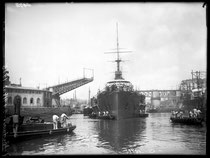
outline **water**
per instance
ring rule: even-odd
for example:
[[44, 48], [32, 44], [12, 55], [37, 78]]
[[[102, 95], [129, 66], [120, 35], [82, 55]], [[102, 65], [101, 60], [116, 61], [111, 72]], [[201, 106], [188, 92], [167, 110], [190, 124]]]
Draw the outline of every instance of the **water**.
[[9, 154], [14, 155], [56, 155], [54, 154], [62, 155], [101, 154], [170, 154], [174, 155], [178, 154], [197, 155], [206, 155], [206, 126], [193, 126], [176, 124], [172, 124], [169, 119], [170, 115], [169, 113], [152, 113], [146, 118], [140, 118], [120, 120], [119, 121], [113, 120], [106, 120], [90, 119], [80, 114], [71, 115], [71, 122], [77, 126], [72, 134], [68, 134], [44, 138], [39, 138], [31, 140], [27, 140], [10, 145], [8, 149]]

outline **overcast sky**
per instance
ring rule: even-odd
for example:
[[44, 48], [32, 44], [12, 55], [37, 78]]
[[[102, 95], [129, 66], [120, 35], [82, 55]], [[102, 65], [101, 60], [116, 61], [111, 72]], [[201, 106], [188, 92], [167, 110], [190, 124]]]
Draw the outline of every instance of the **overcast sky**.
[[[25, 7], [22, 7], [15, 3], [7, 3], [5, 11], [5, 63], [9, 72], [11, 83], [19, 83], [19, 79], [22, 78], [22, 85], [28, 87], [35, 87], [39, 86], [42, 88], [60, 83], [77, 79], [83, 77], [83, 68], [87, 68], [94, 69], [94, 81], [77, 89], [76, 88], [77, 98], [88, 99], [88, 89], [90, 88], [92, 96], [96, 94], [98, 89], [103, 89], [107, 81], [114, 79], [114, 72], [116, 69], [116, 63], [108, 61], [116, 59], [116, 54], [106, 54], [103, 52], [112, 51], [116, 46], [116, 23], [118, 23], [119, 47], [133, 52], [119, 55], [122, 59], [127, 60], [120, 65], [123, 71], [123, 77], [127, 80], [131, 81], [135, 88], [142, 90], [159, 89], [175, 89], [182, 80], [191, 78], [191, 71], [206, 71], [207, 58], [206, 57], [207, 38], [206, 17], [206, 8], [202, 7], [203, 3], [77, 3], [33, 3]], [[73, 96], [73, 90], [61, 96], [63, 98], [69, 98]], [[87, 70], [86, 77], [90, 76], [91, 72]]]

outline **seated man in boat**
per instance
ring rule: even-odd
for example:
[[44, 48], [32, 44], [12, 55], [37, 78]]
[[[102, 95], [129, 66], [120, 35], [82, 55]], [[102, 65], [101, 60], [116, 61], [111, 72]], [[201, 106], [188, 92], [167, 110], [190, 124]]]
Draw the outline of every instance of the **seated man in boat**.
[[178, 113], [180, 112], [176, 111], [175, 111], [174, 115], [175, 113], [175, 118], [179, 117], [178, 116]]
[[174, 118], [176, 118], [176, 112], [174, 111], [170, 112], [172, 113], [171, 117]]
[[105, 116], [108, 116], [109, 112], [107, 110], [105, 113]]
[[67, 119], [69, 119], [69, 118], [64, 112], [60, 117], [61, 127], [64, 128], [67, 126]]
[[58, 129], [58, 125], [59, 117], [57, 115], [53, 115], [53, 129]]
[[179, 113], [179, 117], [182, 118], [183, 118], [183, 111], [180, 111]]

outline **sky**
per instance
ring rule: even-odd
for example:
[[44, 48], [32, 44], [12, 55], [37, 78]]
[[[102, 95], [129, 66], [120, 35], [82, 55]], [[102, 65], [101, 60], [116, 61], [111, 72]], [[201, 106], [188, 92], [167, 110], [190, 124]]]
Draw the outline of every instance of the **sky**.
[[[207, 59], [207, 41], [206, 10], [202, 3], [197, 3], [192, 3], [25, 3], [25, 5], [18, 3], [6, 3], [5, 8], [5, 65], [9, 72], [10, 82], [19, 84], [21, 79], [22, 86], [29, 87], [38, 87], [43, 88], [61, 83], [78, 79], [83, 77], [83, 68], [94, 69], [94, 81], [76, 89], [77, 98], [88, 99], [88, 94], [89, 88], [91, 97], [95, 95], [99, 89], [103, 89], [107, 81], [114, 80], [114, 72], [116, 69], [116, 62], [110, 62], [116, 59], [116, 54], [106, 54], [105, 52], [113, 51], [116, 47], [117, 43], [116, 23], [118, 23], [118, 31], [119, 47], [123, 50], [133, 52], [120, 54], [120, 58], [125, 61], [120, 64], [124, 79], [132, 83], [135, 89], [141, 90], [162, 89], [176, 89], [182, 80], [191, 78], [191, 71], [206, 71]], [[74, 90], [60, 96], [62, 98], [72, 98]], [[85, 70], [86, 77], [91, 77], [92, 73], [91, 70]]]

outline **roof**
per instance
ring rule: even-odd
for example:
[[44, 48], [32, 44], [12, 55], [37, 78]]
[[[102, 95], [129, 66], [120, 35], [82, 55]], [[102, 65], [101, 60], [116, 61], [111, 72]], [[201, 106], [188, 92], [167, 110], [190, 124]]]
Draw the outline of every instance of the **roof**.
[[50, 92], [49, 90], [40, 89], [31, 87], [23, 87], [11, 86], [7, 86], [6, 84], [5, 88], [12, 89], [17, 89], [28, 90], [39, 91], [43, 91], [41, 92], [45, 91]]

